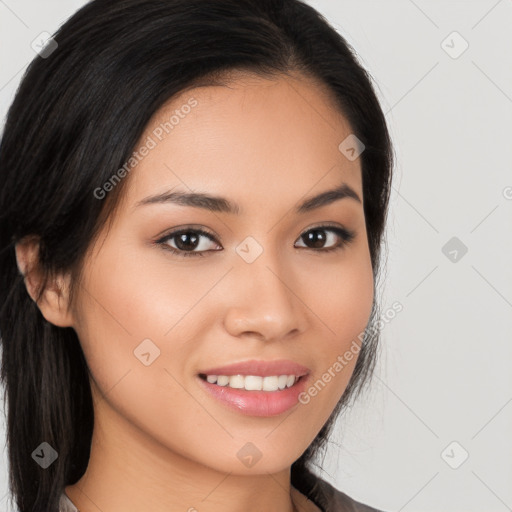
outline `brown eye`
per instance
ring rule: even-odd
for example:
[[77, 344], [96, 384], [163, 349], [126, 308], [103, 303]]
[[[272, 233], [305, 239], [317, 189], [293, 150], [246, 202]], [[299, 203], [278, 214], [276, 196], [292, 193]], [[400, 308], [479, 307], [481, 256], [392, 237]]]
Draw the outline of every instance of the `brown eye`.
[[[352, 241], [355, 236], [355, 233], [340, 227], [334, 226], [320, 226], [309, 230], [301, 235], [300, 239], [305, 243], [307, 248], [317, 249], [326, 252], [343, 248], [345, 246]], [[326, 243], [331, 245], [328, 247], [323, 247]], [[339, 241], [336, 245], [336, 237]]]
[[[213, 250], [220, 250], [207, 247], [212, 244], [207, 241], [216, 242], [212, 235], [203, 230], [188, 228], [186, 229], [181, 229], [170, 233], [156, 242], [163, 245], [173, 253], [182, 256], [204, 256], [204, 253]], [[174, 247], [168, 243], [174, 239]]]

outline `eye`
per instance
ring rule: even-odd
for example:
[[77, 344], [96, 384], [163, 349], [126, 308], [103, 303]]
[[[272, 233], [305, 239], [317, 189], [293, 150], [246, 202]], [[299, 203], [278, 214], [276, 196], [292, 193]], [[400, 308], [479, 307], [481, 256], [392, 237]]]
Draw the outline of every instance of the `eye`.
[[[177, 255], [186, 257], [189, 256], [204, 256], [203, 253], [211, 249], [208, 248], [209, 243], [215, 242], [215, 237], [202, 229], [189, 228], [185, 228], [170, 233], [156, 242], [159, 244], [164, 245], [166, 249]], [[169, 242], [175, 239], [174, 246], [168, 244]], [[220, 249], [212, 249], [216, 251]]]
[[[216, 240], [214, 236], [205, 230], [191, 227], [187, 227], [171, 232], [155, 242], [161, 245], [174, 254], [185, 257], [192, 256], [198, 256], [202, 257], [208, 252], [222, 250]], [[325, 225], [321, 225], [308, 230], [301, 235], [299, 239], [309, 245], [301, 246], [316, 252], [328, 252], [342, 249], [354, 239], [355, 233], [339, 226]], [[323, 247], [326, 243], [330, 245], [327, 248]]]
[[[300, 236], [300, 240], [302, 240], [306, 243], [311, 245], [320, 252], [329, 252], [339, 250], [343, 248], [351, 242], [355, 238], [355, 233], [342, 227], [329, 225], [321, 225], [308, 230]], [[326, 243], [330, 244], [330, 246], [326, 248], [322, 247]], [[336, 238], [338, 238], [338, 243], [336, 243]], [[328, 232], [328, 236], [324, 234]], [[335, 245], [331, 245], [334, 241]]]

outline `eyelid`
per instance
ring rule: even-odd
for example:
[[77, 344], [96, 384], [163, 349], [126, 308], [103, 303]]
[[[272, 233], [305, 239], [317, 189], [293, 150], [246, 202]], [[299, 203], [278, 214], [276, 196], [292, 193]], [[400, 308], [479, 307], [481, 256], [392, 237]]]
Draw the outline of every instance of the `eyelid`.
[[205, 227], [201, 224], [185, 224], [181, 226], [176, 226], [172, 228], [166, 230], [161, 234], [156, 237], [157, 242], [162, 239], [167, 238], [171, 235], [175, 235], [181, 232], [186, 231], [191, 231], [200, 232], [212, 238], [216, 239], [218, 238], [216, 234]]

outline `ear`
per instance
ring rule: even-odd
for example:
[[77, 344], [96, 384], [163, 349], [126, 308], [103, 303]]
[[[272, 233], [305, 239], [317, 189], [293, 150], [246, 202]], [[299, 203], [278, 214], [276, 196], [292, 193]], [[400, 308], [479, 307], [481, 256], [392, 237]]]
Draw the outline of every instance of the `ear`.
[[35, 237], [26, 237], [15, 244], [15, 250], [17, 265], [20, 272], [24, 277], [25, 285], [30, 296], [37, 304], [42, 314], [48, 322], [60, 327], [69, 327], [73, 325], [72, 313], [68, 310], [69, 298], [70, 278], [69, 274], [61, 275], [49, 279], [47, 286], [39, 301], [36, 300], [38, 291], [42, 285], [43, 275], [40, 268], [39, 261], [39, 238]]

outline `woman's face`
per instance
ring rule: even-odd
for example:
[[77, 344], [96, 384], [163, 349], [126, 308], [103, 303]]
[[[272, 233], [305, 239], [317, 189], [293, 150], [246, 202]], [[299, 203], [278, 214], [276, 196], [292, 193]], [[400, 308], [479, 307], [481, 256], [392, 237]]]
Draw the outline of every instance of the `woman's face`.
[[[89, 366], [95, 405], [96, 426], [104, 438], [161, 461], [182, 460], [234, 474], [275, 472], [288, 467], [301, 455], [325, 423], [346, 388], [358, 356], [353, 344], [368, 323], [373, 299], [373, 278], [364, 216], [360, 160], [338, 147], [353, 132], [324, 91], [310, 81], [283, 77], [272, 80], [241, 76], [228, 87], [196, 87], [177, 96], [154, 116], [138, 144], [122, 200], [109, 230], [106, 226], [87, 256], [73, 321]], [[212, 369], [249, 361], [297, 363], [308, 372], [287, 391], [240, 390], [223, 385], [227, 379], [208, 384], [199, 373], [222, 374]], [[304, 374], [298, 368], [260, 364], [239, 373], [257, 378], [230, 380], [231, 385], [276, 387], [294, 379], [273, 377]], [[204, 194], [225, 200], [186, 200], [182, 194]], [[328, 195], [318, 202], [310, 199], [343, 186], [349, 194]], [[239, 372], [223, 369], [226, 378]], [[177, 230], [186, 232], [170, 237]]]

